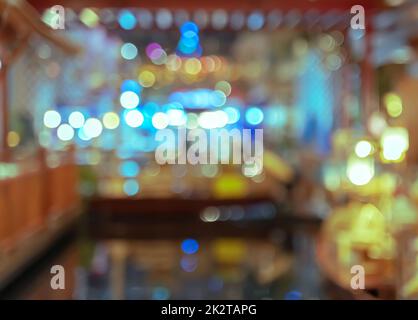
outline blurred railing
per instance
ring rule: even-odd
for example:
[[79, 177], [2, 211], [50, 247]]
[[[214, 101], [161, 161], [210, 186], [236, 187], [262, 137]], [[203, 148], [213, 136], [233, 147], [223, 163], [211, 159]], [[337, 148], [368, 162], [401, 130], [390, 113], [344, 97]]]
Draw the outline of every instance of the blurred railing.
[[73, 150], [60, 153], [48, 153], [41, 149], [36, 157], [16, 162], [0, 163], [0, 250], [12, 249], [19, 245], [20, 241], [27, 238], [34, 233], [47, 231], [56, 219], [61, 216], [73, 213], [79, 204], [79, 198], [77, 190], [78, 176]]

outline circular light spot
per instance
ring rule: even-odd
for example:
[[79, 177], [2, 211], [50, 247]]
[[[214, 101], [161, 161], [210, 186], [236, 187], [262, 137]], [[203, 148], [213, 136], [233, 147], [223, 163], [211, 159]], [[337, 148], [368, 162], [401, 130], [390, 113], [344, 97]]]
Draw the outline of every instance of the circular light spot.
[[181, 258], [180, 263], [181, 268], [186, 272], [193, 272], [197, 269], [198, 265], [198, 261], [197, 257], [191, 256], [185, 256]]
[[119, 172], [121, 176], [126, 177], [132, 178], [135, 177], [139, 174], [140, 170], [140, 168], [137, 162], [133, 161], [125, 161], [123, 162], [122, 162], [119, 168]]
[[173, 17], [170, 11], [166, 9], [161, 9], [157, 11], [156, 18], [156, 22], [157, 26], [161, 29], [166, 29], [170, 28], [173, 22]]
[[136, 46], [134, 44], [130, 43], [124, 43], [121, 48], [120, 52], [122, 57], [127, 60], [132, 60], [136, 58], [138, 54], [138, 50]]
[[148, 10], [144, 9], [140, 9], [138, 13], [138, 22], [141, 28], [144, 29], [150, 29], [153, 23], [153, 17], [152, 13]]
[[167, 115], [169, 119], [169, 124], [173, 126], [181, 126], [186, 124], [187, 119], [183, 110], [175, 109], [171, 109], [167, 111]]
[[131, 110], [126, 113], [125, 118], [126, 123], [131, 127], [135, 128], [141, 126], [144, 120], [144, 117], [140, 111], [136, 110]]
[[239, 121], [240, 117], [240, 113], [238, 109], [234, 107], [226, 107], [224, 110], [228, 117], [228, 124], [233, 124]]
[[175, 54], [172, 54], [167, 57], [166, 66], [168, 70], [172, 71], [176, 71], [180, 69], [181, 67], [182, 62], [180, 57]]
[[156, 80], [154, 73], [146, 70], [141, 72], [138, 79], [139, 79], [139, 83], [144, 87], [148, 88], [153, 86]]
[[131, 30], [134, 28], [135, 28], [137, 21], [135, 16], [131, 11], [127, 10], [122, 10], [119, 14], [118, 21], [121, 27], [122, 28], [126, 30]]
[[121, 92], [130, 91], [131, 91], [139, 95], [142, 89], [138, 82], [134, 80], [126, 80], [122, 82], [121, 87]]
[[41, 59], [45, 59], [45, 60], [50, 58], [52, 54], [52, 50], [50, 46], [48, 44], [44, 43], [45, 44], [41, 44], [37, 50], [38, 55]]
[[186, 72], [192, 75], [194, 75], [198, 74], [201, 70], [201, 62], [196, 58], [191, 58], [186, 60], [184, 67]]
[[152, 125], [157, 129], [164, 129], [168, 126], [169, 122], [169, 118], [168, 117], [165, 113], [161, 112], [156, 112], [152, 118]]
[[48, 110], [50, 111], [45, 112], [43, 120], [44, 121], [44, 125], [49, 128], [55, 128], [59, 126], [61, 122], [61, 116], [57, 111], [53, 110]]
[[262, 13], [258, 11], [255, 11], [249, 15], [247, 21], [247, 25], [250, 30], [254, 31], [258, 30], [262, 28], [264, 24], [264, 17]]
[[190, 239], [190, 238], [182, 241], [181, 246], [181, 248], [184, 253], [189, 255], [192, 254], [196, 253], [199, 249], [199, 245], [197, 241], [194, 239]]
[[208, 207], [204, 209], [200, 216], [202, 221], [207, 222], [214, 222], [218, 220], [220, 216], [220, 210], [216, 207]]
[[7, 137], [7, 142], [8, 146], [12, 148], [17, 146], [20, 142], [20, 136], [17, 132], [13, 131], [9, 131]]
[[215, 30], [219, 30], [224, 28], [227, 25], [228, 21], [228, 15], [226, 11], [222, 9], [217, 9], [219, 10], [215, 10], [212, 15], [212, 25]]
[[227, 97], [228, 96], [231, 94], [232, 88], [229, 82], [225, 81], [220, 81], [216, 83], [215, 88], [215, 89], [220, 91], [224, 93]]
[[99, 17], [96, 13], [96, 12], [89, 8], [85, 8], [80, 12], [79, 17], [80, 21], [90, 28], [93, 28], [97, 26], [99, 22]]
[[153, 51], [151, 57], [150, 57], [153, 63], [157, 65], [162, 65], [166, 63], [167, 61], [167, 56], [166, 52], [162, 49], [157, 49]]
[[240, 11], [234, 11], [231, 15], [230, 20], [230, 24], [232, 29], [234, 30], [238, 30], [242, 29], [245, 23], [245, 18], [244, 14]]
[[139, 191], [139, 186], [138, 182], [134, 179], [129, 179], [125, 181], [123, 185], [123, 190], [128, 196], [132, 196], [136, 195]]
[[226, 97], [225, 93], [219, 90], [216, 90], [211, 93], [210, 98], [211, 105], [215, 107], [219, 107], [223, 106], [226, 102]]
[[392, 117], [395, 118], [399, 117], [402, 113], [403, 109], [402, 101], [400, 97], [397, 94], [393, 93], [389, 93], [385, 95], [384, 100], [388, 114]]
[[70, 125], [74, 128], [80, 128], [84, 125], [85, 119], [84, 115], [80, 112], [79, 111], [75, 111], [71, 113], [68, 120]]
[[94, 118], [91, 118], [87, 119], [82, 129], [86, 140], [100, 136], [102, 132], [103, 128], [102, 124], [99, 119]]
[[118, 115], [114, 112], [108, 112], [104, 114], [103, 119], [103, 124], [105, 128], [110, 129], [115, 129], [119, 126], [120, 120]]
[[131, 91], [124, 91], [120, 96], [120, 100], [121, 106], [127, 109], [131, 109], [135, 108], [139, 105], [140, 99], [138, 95], [135, 92]]
[[147, 55], [151, 60], [154, 55], [155, 57], [154, 51], [160, 49], [162, 49], [161, 45], [155, 42], [148, 44], [145, 51]]
[[355, 147], [355, 152], [358, 157], [363, 158], [364, 158], [371, 154], [373, 148], [370, 142], [368, 141], [362, 140], [357, 143]]
[[263, 121], [264, 117], [263, 111], [259, 108], [255, 107], [250, 107], [246, 112], [245, 117], [247, 122], [252, 125], [257, 125], [261, 123]]
[[358, 186], [365, 185], [370, 182], [374, 175], [374, 166], [372, 161], [367, 161], [367, 159], [350, 159], [347, 165], [347, 176], [351, 183]]
[[67, 141], [71, 140], [74, 136], [74, 130], [70, 125], [66, 124], [63, 124], [58, 127], [57, 134], [58, 138], [63, 141]]

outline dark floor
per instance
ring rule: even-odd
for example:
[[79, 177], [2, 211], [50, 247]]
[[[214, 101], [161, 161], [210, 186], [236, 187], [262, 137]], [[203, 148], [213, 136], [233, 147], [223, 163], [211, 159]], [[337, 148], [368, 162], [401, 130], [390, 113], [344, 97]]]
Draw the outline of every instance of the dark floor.
[[[262, 239], [231, 237], [218, 237], [210, 239], [191, 239], [185, 234], [184, 238], [167, 240], [143, 239], [128, 240], [112, 239], [92, 240], [81, 231], [56, 246], [55, 250], [46, 255], [3, 293], [3, 298], [16, 299], [326, 299], [330, 298], [315, 262], [314, 249], [314, 235], [300, 230], [292, 235], [291, 250], [281, 241], [279, 236]], [[52, 276], [50, 270], [53, 265], [62, 265], [65, 270], [65, 290], [52, 290], [50, 283]]]

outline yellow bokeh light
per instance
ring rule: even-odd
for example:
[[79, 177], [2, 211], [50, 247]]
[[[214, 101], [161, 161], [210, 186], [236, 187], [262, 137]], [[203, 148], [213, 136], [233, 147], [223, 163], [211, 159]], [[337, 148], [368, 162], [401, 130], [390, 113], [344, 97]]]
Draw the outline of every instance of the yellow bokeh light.
[[7, 136], [7, 142], [9, 147], [16, 147], [20, 142], [20, 136], [17, 132], [13, 131], [10, 131]]
[[201, 62], [196, 58], [190, 58], [189, 60], [188, 58], [184, 65], [185, 72], [191, 75], [196, 75], [201, 71], [202, 67]]
[[140, 73], [138, 79], [141, 86], [148, 88], [148, 87], [152, 87], [155, 83], [156, 79], [155, 75], [151, 71], [145, 70]]
[[201, 59], [203, 70], [206, 72], [211, 72], [215, 71], [216, 66], [214, 60], [210, 57], [202, 57]]
[[105, 128], [110, 129], [115, 129], [119, 126], [120, 120], [118, 115], [114, 112], [107, 112], [103, 117], [103, 124]]
[[242, 198], [246, 196], [249, 190], [249, 186], [247, 180], [241, 175], [235, 174], [231, 174], [227, 173], [229, 174], [224, 174], [218, 177], [215, 181], [213, 187], [213, 191], [215, 198], [219, 198], [223, 199], [228, 198]]
[[85, 8], [80, 12], [79, 17], [80, 21], [87, 26], [91, 28], [92, 28], [98, 25], [99, 19], [98, 15], [93, 10], [89, 8]]
[[166, 68], [171, 71], [176, 71], [180, 69], [181, 67], [182, 62], [180, 57], [175, 54], [172, 54], [167, 57]]
[[401, 98], [397, 95], [393, 93], [389, 93], [385, 95], [384, 100], [387, 112], [388, 112], [389, 116], [395, 118], [400, 116], [403, 110], [403, 107]]

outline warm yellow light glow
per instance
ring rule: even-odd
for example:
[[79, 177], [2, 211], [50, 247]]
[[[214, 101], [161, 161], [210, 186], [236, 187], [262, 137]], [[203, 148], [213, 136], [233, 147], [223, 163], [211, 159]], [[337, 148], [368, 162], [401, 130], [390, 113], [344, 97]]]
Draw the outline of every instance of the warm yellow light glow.
[[20, 142], [20, 136], [17, 132], [13, 131], [10, 131], [7, 136], [7, 142], [9, 147], [16, 147]]
[[216, 198], [242, 198], [246, 196], [249, 190], [248, 191], [249, 186], [247, 180], [242, 176], [238, 174], [223, 174], [216, 179], [213, 186], [213, 193]]
[[374, 175], [374, 160], [371, 158], [363, 158], [363, 159], [353, 156], [349, 158], [347, 165], [347, 176], [351, 183], [355, 185], [360, 186], [365, 185], [370, 182]]
[[115, 129], [119, 126], [120, 120], [118, 115], [114, 112], [107, 112], [103, 117], [103, 124], [105, 128], [110, 129]]
[[363, 205], [358, 213], [353, 225], [352, 236], [355, 241], [359, 243], [371, 244], [372, 243], [379, 243], [384, 235], [385, 227], [385, 220], [383, 215], [377, 207], [370, 203], [366, 203], [368, 204]]
[[389, 116], [395, 118], [400, 116], [403, 110], [403, 107], [401, 98], [397, 95], [393, 93], [389, 93], [385, 95], [384, 100], [387, 112], [388, 112]]
[[409, 137], [407, 129], [400, 127], [387, 127], [383, 133], [380, 141], [382, 150], [381, 157], [382, 155], [383, 160], [390, 162], [400, 162], [404, 159], [405, 154], [409, 147]]
[[146, 70], [141, 72], [138, 78], [140, 84], [144, 87], [152, 87], [154, 84], [156, 80], [155, 74], [150, 71], [149, 71]]
[[166, 68], [171, 71], [176, 71], [180, 69], [182, 62], [180, 57], [175, 54], [172, 54], [167, 57]]
[[98, 15], [91, 9], [89, 8], [85, 8], [80, 12], [79, 17], [80, 21], [87, 26], [91, 28], [92, 28], [98, 25], [99, 19]]
[[196, 58], [191, 58], [186, 61], [184, 66], [186, 73], [193, 75], [194, 75], [198, 74], [201, 70], [202, 66], [200, 61]]
[[363, 140], [362, 140], [358, 142], [355, 147], [355, 152], [358, 157], [363, 158], [364, 158], [370, 155], [373, 150], [373, 146], [372, 145], [369, 141]]

